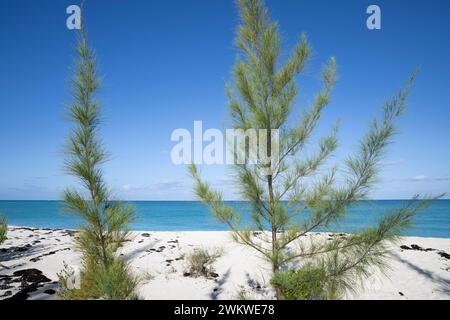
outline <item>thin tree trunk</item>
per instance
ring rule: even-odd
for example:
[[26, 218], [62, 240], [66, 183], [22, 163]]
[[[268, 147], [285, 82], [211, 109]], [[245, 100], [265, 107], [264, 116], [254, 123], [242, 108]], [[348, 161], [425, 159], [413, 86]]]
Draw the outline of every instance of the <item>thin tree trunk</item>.
[[93, 206], [96, 214], [97, 220], [98, 235], [99, 237], [101, 248], [102, 254], [102, 258], [103, 266], [105, 270], [108, 268], [108, 261], [107, 257], [106, 248], [105, 237], [103, 231], [103, 227], [99, 212], [99, 204], [97, 196], [91, 189], [91, 197], [93, 202]]
[[[279, 268], [280, 268], [278, 260], [277, 235], [277, 230], [275, 222], [275, 212], [273, 209], [274, 196], [273, 191], [273, 176], [269, 174], [268, 179], [269, 199], [271, 208], [272, 216], [271, 226], [272, 246], [272, 255], [273, 259], [272, 264], [272, 268], [274, 275], [278, 272], [279, 272]], [[278, 287], [275, 288], [276, 292], [276, 299], [279, 300], [281, 299], [281, 289]]]

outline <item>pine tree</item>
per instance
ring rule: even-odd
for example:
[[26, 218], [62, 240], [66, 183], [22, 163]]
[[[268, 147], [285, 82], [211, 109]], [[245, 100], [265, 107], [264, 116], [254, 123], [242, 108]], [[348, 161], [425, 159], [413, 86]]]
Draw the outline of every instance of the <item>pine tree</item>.
[[[227, 88], [233, 126], [237, 129], [279, 129], [279, 160], [275, 163], [266, 163], [259, 161], [254, 165], [247, 163], [234, 165], [237, 186], [243, 199], [251, 203], [252, 226], [241, 226], [239, 213], [223, 201], [221, 192], [212, 189], [208, 183], [203, 181], [196, 166], [190, 165], [190, 172], [195, 182], [195, 192], [202, 202], [208, 205], [214, 216], [230, 228], [235, 240], [254, 249], [271, 264], [276, 298], [296, 299], [339, 298], [348, 290], [357, 289], [362, 279], [369, 275], [370, 267], [384, 268], [390, 242], [395, 240], [402, 230], [411, 224], [413, 215], [426, 204], [418, 200], [407, 203], [396, 211], [385, 214], [376, 225], [344, 237], [336, 237], [330, 241], [315, 241], [307, 245], [299, 241], [304, 235], [321, 227], [328, 228], [345, 216], [347, 207], [356, 201], [366, 199], [371, 188], [376, 181], [382, 158], [395, 133], [395, 122], [403, 112], [416, 72], [409, 78], [405, 87], [383, 105], [383, 118], [374, 120], [370, 129], [361, 142], [357, 154], [345, 161], [345, 170], [338, 171], [335, 165], [332, 169], [323, 168], [337, 147], [337, 126], [320, 141], [317, 153], [307, 156], [305, 150], [328, 102], [336, 79], [336, 63], [334, 58], [329, 59], [322, 72], [322, 88], [296, 125], [290, 125], [290, 115], [297, 92], [296, 78], [303, 70], [312, 50], [306, 36], [302, 35], [292, 55], [283, 65], [280, 60], [281, 49], [278, 24], [269, 19], [268, 11], [261, 0], [239, 0], [240, 22], [236, 43], [240, 53], [233, 72], [234, 85]], [[294, 262], [300, 262], [301, 268], [280, 272]], [[267, 142], [268, 155], [274, 142], [268, 133]], [[275, 168], [267, 175], [262, 173], [269, 168]]]
[[68, 289], [63, 271], [60, 275], [62, 288], [59, 295], [69, 299], [84, 299], [95, 298], [124, 299], [133, 298], [136, 279], [130, 274], [126, 262], [117, 257], [117, 251], [128, 238], [128, 225], [133, 219], [133, 208], [111, 199], [110, 192], [105, 181], [102, 167], [108, 156], [98, 136], [100, 121], [100, 109], [95, 97], [99, 84], [93, 51], [89, 48], [86, 33], [83, 25], [79, 35], [77, 47], [78, 60], [76, 66], [75, 75], [72, 81], [72, 91], [73, 101], [70, 105], [69, 112], [74, 129], [68, 141], [65, 166], [68, 172], [79, 180], [85, 192], [80, 192], [74, 189], [67, 189], [64, 194], [64, 202], [67, 210], [78, 215], [83, 219], [84, 223], [76, 238], [76, 244], [82, 254], [81, 288]]
[[7, 238], [7, 221], [5, 217], [1, 215], [0, 216], [0, 244], [2, 244]]

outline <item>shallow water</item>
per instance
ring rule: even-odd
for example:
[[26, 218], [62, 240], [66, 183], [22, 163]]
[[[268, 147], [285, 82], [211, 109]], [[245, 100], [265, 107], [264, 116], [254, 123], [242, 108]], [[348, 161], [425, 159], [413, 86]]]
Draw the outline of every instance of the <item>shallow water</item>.
[[[199, 202], [193, 201], [135, 201], [130, 203], [136, 207], [137, 220], [132, 224], [132, 229], [137, 230], [166, 231], [200, 231], [227, 230], [226, 226], [215, 220], [206, 207]], [[57, 201], [0, 201], [0, 210], [8, 219], [8, 224], [36, 227], [59, 228], [77, 228], [83, 222], [75, 215], [63, 212], [63, 202]], [[407, 231], [404, 235], [413, 236], [450, 238], [450, 200], [438, 200], [432, 202], [427, 209], [417, 214], [414, 219], [414, 226]], [[348, 215], [343, 219], [339, 225], [333, 225], [329, 231], [342, 232], [351, 232], [372, 224], [385, 212], [401, 206], [405, 201], [399, 200], [378, 200], [376, 201], [362, 201], [350, 207]], [[247, 202], [232, 201], [227, 203], [242, 213], [242, 222], [248, 225], [250, 208]], [[326, 231], [323, 229], [318, 229], [314, 231]], [[306, 211], [304, 216], [309, 215]]]

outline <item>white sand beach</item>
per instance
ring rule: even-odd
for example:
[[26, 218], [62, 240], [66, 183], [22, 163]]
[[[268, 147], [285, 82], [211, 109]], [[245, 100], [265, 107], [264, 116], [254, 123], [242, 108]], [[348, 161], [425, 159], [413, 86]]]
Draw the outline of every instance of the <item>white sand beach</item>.
[[[122, 256], [129, 260], [133, 271], [142, 279], [139, 289], [139, 296], [143, 299], [237, 299], [239, 292], [243, 290], [250, 299], [273, 299], [273, 292], [269, 284], [270, 274], [267, 264], [251, 250], [232, 241], [229, 232], [202, 231], [182, 232], [146, 232], [132, 232], [132, 238], [121, 251]], [[77, 269], [79, 257], [73, 245], [73, 231], [58, 229], [40, 229], [10, 226], [7, 240], [0, 247], [0, 299], [58, 299], [56, 292], [58, 288], [57, 275], [65, 264]], [[346, 299], [450, 299], [450, 239], [436, 238], [405, 237], [393, 249], [394, 253], [391, 259], [391, 269], [385, 275], [374, 273], [366, 282], [365, 288], [356, 294], [349, 294]], [[187, 266], [185, 257], [195, 250], [201, 248], [223, 251], [213, 266], [215, 275], [208, 278], [201, 277], [195, 278], [186, 275]], [[325, 240], [331, 236], [326, 233], [306, 235], [303, 241], [307, 241], [309, 237], [319, 237]], [[409, 246], [402, 250], [401, 245]]]

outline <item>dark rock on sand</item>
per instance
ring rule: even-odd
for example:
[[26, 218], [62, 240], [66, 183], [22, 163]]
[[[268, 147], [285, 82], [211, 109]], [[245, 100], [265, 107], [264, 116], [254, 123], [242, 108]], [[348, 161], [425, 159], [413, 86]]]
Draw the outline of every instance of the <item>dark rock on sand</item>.
[[7, 297], [12, 295], [12, 291], [10, 290], [6, 291], [5, 291], [3, 295], [0, 296], [1, 297]]
[[22, 227], [21, 227], [18, 227], [11, 229], [12, 231], [21, 230], [25, 230], [34, 232], [35, 231], [40, 229], [36, 228]]
[[14, 287], [9, 285], [13, 282], [13, 277], [8, 275], [0, 275], [0, 290], [5, 290], [9, 289]]
[[52, 282], [52, 281], [42, 274], [42, 271], [35, 269], [25, 269], [14, 272], [12, 275], [4, 275], [0, 277], [0, 282], [4, 285], [8, 285], [11, 283], [15, 283], [20, 282], [19, 291], [12, 295], [12, 290], [5, 300], [24, 300], [28, 299], [30, 293], [35, 291], [45, 283]]
[[23, 269], [25, 270], [20, 270], [13, 273], [13, 276], [20, 277], [22, 281], [29, 282], [38, 283], [47, 282], [51, 282], [51, 280], [44, 276], [40, 270], [36, 269]]
[[21, 252], [25, 252], [29, 250], [32, 246], [31, 244], [29, 244], [22, 246], [18, 247], [14, 247], [4, 248], [0, 249], [0, 253], [5, 254]]
[[0, 284], [0, 290], [5, 290], [14, 288], [13, 286], [5, 284]]
[[[431, 251], [437, 251], [437, 249], [429, 248], [423, 248], [415, 244], [412, 244], [410, 247], [405, 245], [401, 245], [400, 248], [404, 250], [412, 250], [428, 252]], [[442, 257], [448, 259], [450, 259], [450, 254], [447, 253], [443, 251], [438, 251], [437, 254]]]
[[424, 251], [436, 251], [436, 249], [428, 248], [425, 249], [417, 245], [413, 244], [412, 243], [411, 247], [413, 250]]
[[191, 275], [191, 273], [187, 272], [183, 273], [183, 276], [186, 277], [190, 277]]
[[430, 248], [426, 248], [426, 249], [419, 246], [415, 244], [412, 244], [410, 247], [406, 245], [401, 245], [400, 248], [404, 250], [408, 250], [425, 251], [425, 252], [432, 251], [436, 251], [436, 249]]
[[47, 253], [41, 255], [30, 259], [31, 262], [36, 262], [40, 260], [44, 257], [47, 256], [56, 254], [57, 252], [64, 251], [69, 251], [72, 249], [68, 247], [67, 248], [59, 249], [60, 250], [51, 251]]
[[44, 291], [44, 293], [49, 295], [53, 295], [57, 292], [56, 291], [52, 289], [48, 289]]
[[37, 290], [37, 284], [33, 283], [33, 284], [22, 286], [20, 290], [15, 294], [5, 299], [6, 300], [25, 300], [29, 298], [29, 293], [33, 292]]
[[64, 230], [65, 234], [72, 237], [72, 236], [76, 235], [79, 231], [69, 230]]
[[142, 233], [141, 236], [144, 237], [149, 237], [152, 236], [148, 233]]
[[145, 251], [149, 253], [153, 252], [157, 252], [159, 253], [165, 251], [163, 250], [167, 248], [164, 246], [162, 246], [156, 249], [154, 248], [151, 248]]

